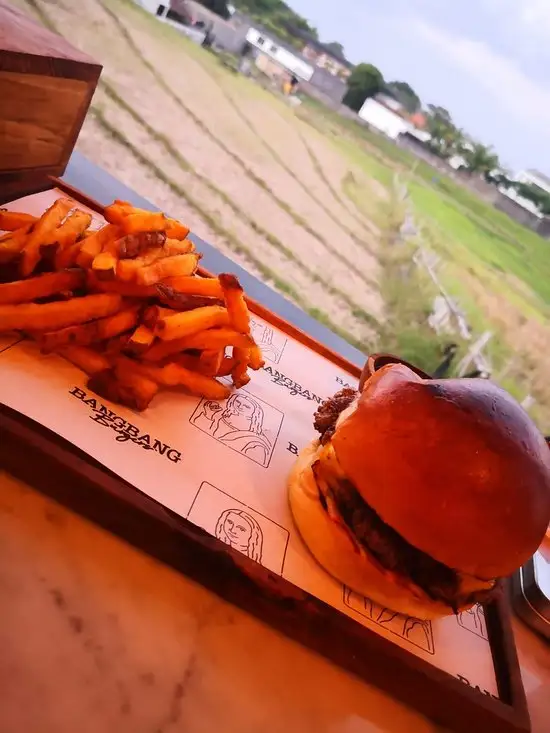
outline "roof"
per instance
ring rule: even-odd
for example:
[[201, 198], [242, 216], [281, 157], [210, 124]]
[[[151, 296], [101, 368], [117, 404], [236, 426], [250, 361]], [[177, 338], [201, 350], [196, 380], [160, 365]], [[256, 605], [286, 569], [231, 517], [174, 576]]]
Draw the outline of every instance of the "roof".
[[309, 33], [298, 28], [290, 24], [284, 24], [290, 34], [298, 38], [308, 45], [314, 48], [318, 51], [326, 54], [351, 70], [354, 66], [343, 54], [338, 52], [328, 45], [321, 42]]
[[[290, 44], [284, 41], [272, 30], [266, 28], [257, 21], [241, 12], [236, 11], [233, 17], [229, 22], [233, 26], [239, 25], [248, 27], [247, 29], [253, 28], [259, 32], [268, 39], [272, 41], [285, 50], [310, 67], [313, 68], [312, 61], [303, 56], [299, 50]], [[234, 17], [237, 22], [232, 22]]]

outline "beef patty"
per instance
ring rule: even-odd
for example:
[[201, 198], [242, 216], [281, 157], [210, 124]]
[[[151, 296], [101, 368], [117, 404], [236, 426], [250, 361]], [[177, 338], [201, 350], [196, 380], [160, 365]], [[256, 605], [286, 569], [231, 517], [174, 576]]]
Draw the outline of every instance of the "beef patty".
[[337, 393], [331, 398], [324, 401], [317, 410], [314, 417], [314, 427], [321, 435], [320, 442], [324, 445], [328, 442], [334, 433], [338, 417], [353, 401], [358, 395], [357, 390], [347, 387]]

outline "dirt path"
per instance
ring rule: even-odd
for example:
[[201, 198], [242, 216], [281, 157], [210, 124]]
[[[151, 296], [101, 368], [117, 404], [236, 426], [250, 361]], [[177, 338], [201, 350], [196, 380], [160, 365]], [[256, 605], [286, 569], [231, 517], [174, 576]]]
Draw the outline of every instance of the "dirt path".
[[[173, 30], [146, 16], [139, 16], [146, 26], [136, 31], [132, 24], [136, 9], [122, 2], [107, 3], [129, 17], [128, 27], [120, 28], [98, 0], [83, 0], [78, 10], [85, 13], [87, 23], [76, 23], [72, 4], [32, 0], [34, 4], [75, 44], [103, 62], [103, 77], [115, 92], [110, 96], [99, 90], [94, 101], [99, 116], [87, 123], [78, 144], [85, 154], [160, 206], [189, 222], [196, 233], [307, 309], [324, 314], [327, 320], [362, 341], [372, 336], [371, 314], [380, 319], [383, 308], [375, 281], [377, 261], [362, 245], [334, 226], [334, 222], [289, 173], [284, 170], [239, 116], [226, 114], [232, 108], [216, 83], [182, 50], [187, 43], [173, 39]], [[300, 219], [264, 182], [279, 175], [281, 191], [300, 202]], [[223, 113], [216, 116], [220, 130], [206, 125], [197, 114], [197, 104], [210, 107], [217, 103]], [[228, 145], [247, 149], [247, 160], [244, 164]], [[167, 32], [172, 33], [170, 45], [160, 43]], [[325, 194], [334, 206], [335, 199], [325, 187]], [[163, 83], [159, 84], [159, 66], [163, 71]], [[247, 166], [257, 166], [261, 174], [249, 170]], [[315, 173], [309, 170], [308, 179], [313, 183]], [[284, 119], [277, 129], [289, 128]], [[155, 33], [146, 32], [152, 22]], [[318, 191], [325, 184], [318, 178]], [[184, 107], [192, 100], [194, 109]], [[121, 133], [114, 140], [111, 132]], [[124, 145], [124, 137], [133, 149]]]
[[[250, 169], [242, 161], [243, 155], [236, 156], [223, 141], [223, 127], [213, 123], [231, 114], [231, 109], [222, 94], [217, 106], [208, 105], [209, 112], [203, 115], [197, 114], [195, 107], [203, 104], [200, 90], [192, 92], [188, 82], [195, 74], [187, 58], [185, 63], [187, 73], [183, 74], [179, 71], [177, 61], [182, 62], [181, 45], [155, 42], [156, 34], [151, 34], [148, 22], [143, 29], [138, 23], [126, 29], [151, 66], [162, 71], [163, 79], [173, 93], [169, 109], [184, 105], [187, 113], [186, 120], [180, 113], [177, 127], [171, 130], [171, 137], [183, 145], [187, 141], [186, 156], [201, 174], [209, 175], [222, 188], [227, 180], [235, 197], [241, 193], [235, 186], [236, 181], [245, 177], [246, 183], [241, 184], [242, 194], [254, 207], [265, 226], [270, 227], [279, 238], [287, 236], [291, 229], [287, 226], [282, 230], [282, 218], [278, 210], [282, 209], [292, 221], [295, 236], [303, 236], [297, 229], [304, 228], [310, 237], [317, 239], [329, 250], [331, 241], [337, 238], [339, 252], [351, 262], [358, 261], [362, 274], [373, 270], [373, 281], [378, 262], [372, 257], [366, 258], [367, 253], [362, 246], [353, 241], [337, 222], [327, 216], [325, 211], [312, 200], [292, 177], [279, 169], [280, 176], [275, 176], [274, 166], [268, 167], [273, 174], [270, 179], [270, 185], [266, 186], [264, 170], [259, 173]], [[157, 96], [150, 91], [148, 105], [143, 99], [141, 112], [148, 121], [147, 113]], [[303, 220], [298, 223], [278, 194], [284, 193], [292, 202], [292, 210]], [[196, 64], [201, 76], [215, 89], [207, 75]], [[250, 197], [253, 187], [262, 189], [253, 201]], [[219, 110], [219, 114], [213, 117], [212, 109]], [[213, 156], [212, 144], [218, 148]], [[155, 103], [155, 112], [158, 116], [158, 107]], [[266, 105], [265, 115], [270, 112]], [[259, 185], [258, 177], [264, 185]]]

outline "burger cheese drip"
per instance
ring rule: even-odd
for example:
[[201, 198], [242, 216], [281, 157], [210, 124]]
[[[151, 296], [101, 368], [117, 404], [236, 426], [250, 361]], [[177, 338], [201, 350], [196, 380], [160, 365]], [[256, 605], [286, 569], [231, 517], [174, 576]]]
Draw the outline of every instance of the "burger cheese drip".
[[328, 442], [319, 450], [318, 457], [312, 467], [320, 494], [320, 502], [332, 520], [344, 527], [359, 552], [363, 547], [396, 582], [406, 584], [409, 580], [433, 600], [443, 602], [456, 613], [463, 606], [476, 602], [484, 602], [495, 592], [496, 580], [487, 581], [457, 572], [413, 546], [380, 518], [376, 511], [365, 502], [352, 483], [343, 473], [332, 445]]

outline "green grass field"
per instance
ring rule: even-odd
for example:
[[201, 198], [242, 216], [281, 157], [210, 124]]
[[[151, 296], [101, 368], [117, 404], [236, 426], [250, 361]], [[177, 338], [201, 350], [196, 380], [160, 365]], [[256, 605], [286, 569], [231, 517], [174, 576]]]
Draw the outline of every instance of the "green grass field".
[[[550, 315], [550, 242], [522, 226], [475, 195], [392, 142], [362, 127], [353, 121], [342, 118], [323, 108], [317, 102], [308, 101], [306, 106], [312, 115], [305, 118], [317, 117], [317, 124], [325, 133], [332, 134], [336, 143], [346, 155], [384, 186], [390, 186], [395, 172], [399, 172], [407, 183], [418, 216], [437, 233], [438, 244], [449, 258], [461, 260], [465, 266], [473, 268], [478, 276], [487, 267], [495, 272], [510, 273], [526, 284], [538, 301], [534, 306], [545, 316]], [[528, 296], [526, 308], [530, 316], [534, 315], [532, 305]]]
[[[351, 120], [344, 118], [308, 99], [299, 110], [300, 117], [329, 137], [348, 159], [390, 191], [396, 174], [407, 185], [414, 214], [423, 244], [438, 254], [443, 264], [438, 274], [447, 291], [458, 300], [476, 334], [490, 329], [494, 336], [488, 348], [497, 379], [520, 400], [531, 392], [539, 402], [532, 412], [544, 429], [550, 430], [550, 389], [547, 385], [550, 368], [546, 354], [550, 348], [550, 242], [516, 222], [449, 177], [442, 174], [409, 152]], [[375, 220], [367, 193], [362, 191], [352, 176], [341, 182], [344, 193]], [[378, 204], [378, 220], [383, 215]]]

